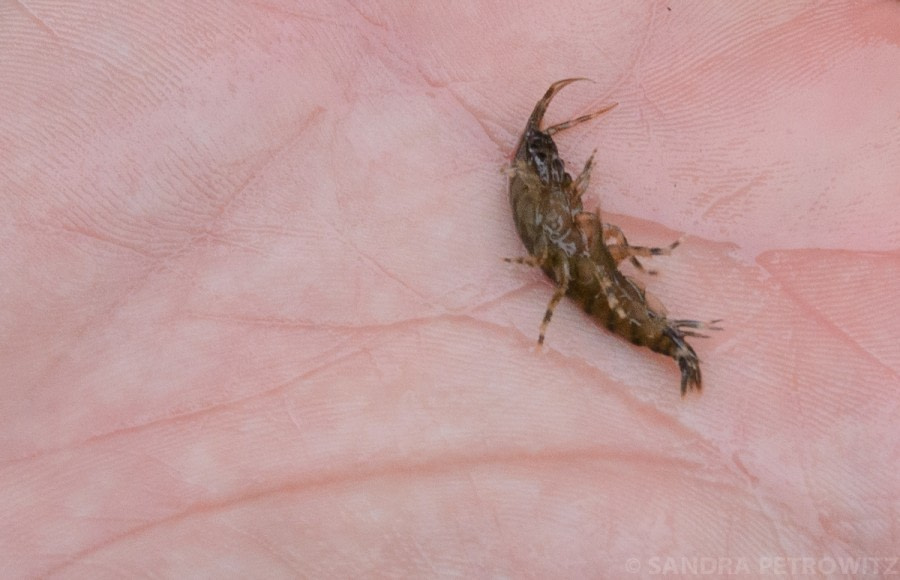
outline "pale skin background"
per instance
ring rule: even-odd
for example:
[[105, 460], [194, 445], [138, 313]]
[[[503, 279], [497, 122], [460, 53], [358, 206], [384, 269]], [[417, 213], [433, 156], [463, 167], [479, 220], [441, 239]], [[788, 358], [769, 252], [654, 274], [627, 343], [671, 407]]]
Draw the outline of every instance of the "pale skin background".
[[[0, 1], [0, 387], [0, 576], [105, 577], [131, 576], [567, 576], [627, 577], [631, 557], [649, 576], [653, 557], [746, 558], [754, 571], [761, 557], [900, 557], [900, 308], [900, 2], [646, 2], [491, 3], [185, 2], [26, 2]], [[647, 285], [676, 318], [724, 319], [725, 331], [693, 343], [703, 361], [705, 391], [680, 400], [676, 363], [610, 335], [565, 301], [557, 311], [541, 354], [533, 348], [551, 286], [539, 272], [500, 261], [523, 252], [511, 223], [502, 168], [534, 103], [552, 81], [572, 75], [593, 78], [563, 90], [547, 116], [554, 123], [616, 101], [616, 110], [557, 138], [572, 171], [598, 148], [590, 194], [635, 243], [663, 244], [687, 236], [673, 256], [647, 264], [661, 271]]]

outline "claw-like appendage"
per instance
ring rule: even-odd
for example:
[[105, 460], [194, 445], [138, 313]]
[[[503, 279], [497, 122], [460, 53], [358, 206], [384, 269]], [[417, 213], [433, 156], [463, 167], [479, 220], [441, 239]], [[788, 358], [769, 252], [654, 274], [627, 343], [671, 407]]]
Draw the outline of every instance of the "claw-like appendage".
[[699, 359], [693, 349], [684, 339], [684, 335], [680, 332], [676, 326], [670, 325], [664, 332], [673, 342], [673, 348], [670, 354], [678, 363], [681, 373], [681, 396], [684, 397], [688, 390], [695, 389], [699, 392], [702, 388], [702, 378], [699, 363]]
[[555, 96], [561, 89], [570, 84], [577, 81], [590, 80], [582, 77], [578, 77], [560, 80], [554, 83], [550, 86], [541, 99], [537, 102], [529, 119], [526, 127], [531, 129], [540, 130], [540, 126], [547, 109], [550, 103]]

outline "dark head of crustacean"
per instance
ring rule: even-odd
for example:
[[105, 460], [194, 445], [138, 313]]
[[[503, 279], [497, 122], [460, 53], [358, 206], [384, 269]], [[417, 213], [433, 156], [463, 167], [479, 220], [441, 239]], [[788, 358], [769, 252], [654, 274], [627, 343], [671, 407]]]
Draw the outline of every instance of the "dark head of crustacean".
[[563, 85], [559, 84], [553, 86], [534, 109], [520, 138], [513, 158], [510, 174], [509, 197], [518, 234], [531, 255], [541, 254], [550, 247], [567, 252], [575, 252], [575, 245], [573, 225], [574, 214], [582, 210], [580, 199], [572, 199], [568, 191], [572, 186], [572, 178], [566, 171], [556, 145], [550, 133], [541, 129], [541, 123], [549, 101]]
[[517, 152], [516, 159], [526, 162], [539, 178], [543, 184], [563, 183], [565, 179], [570, 177], [565, 171], [564, 163], [559, 156], [557, 147], [551, 136], [535, 127], [528, 127], [523, 134], [521, 146]]
[[[533, 255], [541, 252], [545, 243], [561, 244], [572, 227], [573, 211], [581, 210], [572, 206], [566, 188], [572, 178], [565, 172], [562, 160], [558, 157], [555, 146], [550, 140], [549, 147], [544, 147], [541, 141], [550, 138], [541, 133], [535, 133], [526, 139], [522, 149], [527, 159], [515, 159], [517, 170], [510, 182], [510, 202], [514, 213], [517, 230], [527, 249]], [[532, 143], [536, 147], [529, 147]]]

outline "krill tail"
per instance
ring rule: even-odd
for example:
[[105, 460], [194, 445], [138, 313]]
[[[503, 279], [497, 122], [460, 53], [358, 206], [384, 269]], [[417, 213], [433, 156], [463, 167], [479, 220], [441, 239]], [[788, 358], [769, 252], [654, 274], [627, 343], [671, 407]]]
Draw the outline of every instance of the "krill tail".
[[668, 325], [663, 333], [671, 340], [671, 342], [668, 354], [674, 358], [678, 363], [681, 373], [681, 393], [682, 397], [686, 394], [688, 390], [694, 388], [699, 391], [702, 387], [702, 380], [698, 357], [693, 349], [684, 339], [684, 335], [675, 325]]

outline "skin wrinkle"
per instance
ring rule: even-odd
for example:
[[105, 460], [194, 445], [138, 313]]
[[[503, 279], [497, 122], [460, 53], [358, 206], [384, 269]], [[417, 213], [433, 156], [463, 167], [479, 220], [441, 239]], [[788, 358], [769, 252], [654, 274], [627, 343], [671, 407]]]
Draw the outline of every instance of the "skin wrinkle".
[[57, 229], [61, 232], [72, 234], [79, 237], [84, 237], [130, 251], [144, 258], [152, 259], [153, 255], [134, 244], [130, 244], [123, 241], [112, 238], [90, 230], [86, 228], [80, 228], [75, 226], [61, 225]]
[[[469, 325], [483, 329], [487, 327], [491, 328], [500, 336], [515, 336], [524, 344], [532, 345], [533, 338], [530, 334], [503, 325], [486, 323], [469, 315], [445, 313], [417, 318], [412, 318], [392, 323], [358, 326], [316, 324], [315, 328], [325, 328], [337, 331], [357, 331], [372, 334], [372, 339], [385, 335], [393, 331], [429, 327], [438, 321], [451, 322]], [[584, 384], [591, 384], [593, 378], [604, 373], [602, 363], [592, 364], [575, 357], [569, 357], [554, 349], [545, 347], [547, 350], [546, 357], [554, 357], [558, 360], [564, 360], [569, 368], [582, 368], [588, 371]], [[672, 417], [651, 406], [634, 399], [630, 391], [623, 391], [623, 400], [634, 401], [640, 409], [654, 411], [654, 419], [666, 421]], [[295, 329], [312, 328], [310, 323], [279, 323], [278, 327]], [[241, 324], [260, 324], [267, 326], [274, 324], [268, 320], [259, 321], [240, 319]], [[193, 318], [233, 321], [234, 317], [223, 317], [201, 316], [194, 314]], [[304, 378], [309, 378], [318, 371], [329, 370], [325, 365], [307, 374]], [[334, 362], [337, 363], [359, 353], [355, 352]], [[622, 345], [631, 350], [640, 350], [632, 345]], [[271, 391], [259, 394], [261, 398]], [[663, 360], [659, 366], [667, 366]], [[241, 401], [230, 401], [228, 405]], [[696, 436], [700, 434], [694, 432], [690, 432]]]
[[770, 176], [770, 172], [760, 172], [751, 177], [743, 178], [736, 184], [736, 188], [731, 193], [724, 193], [717, 199], [706, 207], [701, 215], [701, 219], [707, 219], [722, 208], [730, 209], [734, 205], [733, 201], [740, 201], [745, 198], [754, 188], [765, 184]]
[[21, 0], [13, 0], [13, 5], [17, 6], [39, 29], [47, 34], [54, 42], [59, 47], [65, 47], [66, 51], [90, 58], [96, 60], [113, 69], [118, 74], [129, 75], [132, 81], [138, 83], [141, 79], [136, 75], [132, 74], [125, 68], [118, 66], [103, 58], [103, 54], [85, 50], [70, 42], [64, 42], [58, 33], [31, 10], [26, 3]]
[[164, 416], [144, 423], [121, 427], [107, 432], [94, 435], [80, 441], [73, 442], [63, 447], [42, 450], [38, 453], [6, 461], [3, 465], [14, 465], [54, 455], [67, 453], [111, 440], [121, 436], [138, 434], [143, 431], [157, 428], [161, 426], [203, 418], [228, 409], [236, 408], [245, 403], [270, 397], [277, 393], [281, 392], [293, 385], [314, 377], [321, 372], [330, 370], [334, 365], [356, 356], [364, 351], [360, 348], [333, 359], [328, 359], [323, 363], [310, 369], [295, 377], [261, 392], [256, 393], [251, 396], [227, 401], [218, 402], [203, 408], [180, 414]]
[[324, 223], [328, 224], [337, 235], [338, 239], [343, 243], [353, 249], [354, 253], [366, 263], [374, 269], [380, 272], [393, 281], [399, 286], [407, 291], [423, 303], [431, 306], [430, 301], [427, 296], [402, 279], [399, 275], [378, 261], [375, 257], [366, 252], [357, 244], [352, 239], [349, 235], [346, 235], [329, 220], [323, 220]]
[[641, 458], [632, 453], [599, 453], [595, 450], [550, 450], [544, 453], [497, 455], [481, 457], [473, 456], [448, 461], [442, 458], [411, 464], [406, 463], [386, 464], [371, 470], [348, 468], [323, 477], [275, 487], [256, 490], [245, 495], [230, 497], [219, 501], [195, 504], [191, 509], [142, 525], [134, 527], [104, 542], [84, 550], [73, 556], [70, 561], [48, 571], [48, 575], [58, 574], [80, 560], [88, 560], [93, 556], [121, 542], [132, 539], [137, 540], [143, 535], [154, 529], [183, 521], [192, 517], [224, 512], [243, 503], [248, 504], [278, 495], [290, 495], [321, 491], [329, 488], [361, 483], [367, 480], [388, 478], [429, 477], [440, 474], [466, 472], [474, 467], [491, 465], [502, 469], [538, 463], [557, 464], [582, 464], [600, 459], [632, 464], [648, 464], [657, 469], [661, 463], [685, 464], [693, 468], [697, 464], [661, 457]]
[[13, 5], [17, 6], [40, 30], [48, 35], [53, 41], [57, 48], [64, 47], [65, 51], [89, 58], [100, 62], [104, 65], [113, 69], [117, 74], [128, 75], [132, 81], [137, 83], [141, 81], [140, 77], [131, 73], [126, 69], [116, 65], [108, 60], [104, 59], [101, 53], [86, 50], [71, 42], [65, 42], [58, 32], [51, 27], [34, 12], [26, 3], [21, 0], [13, 0]]
[[277, 146], [259, 157], [256, 161], [245, 173], [245, 177], [225, 195], [218, 198], [218, 202], [207, 215], [205, 221], [194, 229], [197, 233], [159, 258], [158, 263], [189, 258], [194, 251], [204, 247], [203, 241], [218, 228], [228, 209], [265, 170], [269, 166], [279, 160], [286, 151], [291, 149], [298, 143], [300, 138], [316, 121], [324, 110], [320, 107], [314, 107], [305, 120], [301, 121], [296, 131], [285, 139]]
[[[615, 452], [607, 451], [598, 454], [595, 450], [570, 451], [552, 450], [544, 454], [531, 454], [518, 457], [501, 455], [494, 458], [468, 459], [461, 459], [456, 463], [445, 462], [446, 470], [451, 471], [482, 464], [495, 463], [499, 461], [514, 462], [558, 461], [565, 464], [567, 454], [578, 455], [567, 462], [577, 463], [608, 456], [616, 456]], [[230, 402], [187, 414], [132, 428], [92, 439], [89, 443], [101, 442], [122, 434], [134, 435], [136, 431], [173, 421], [184, 421], [239, 406], [240, 400]], [[78, 556], [75, 561], [88, 558], [96, 552], [131, 538], [158, 525], [179, 520], [183, 517], [189, 517], [198, 510], [190, 510], [182, 514], [172, 516], [149, 526], [140, 526], [132, 532], [123, 534]], [[401, 464], [395, 467], [386, 467], [381, 471], [375, 471], [362, 477], [381, 477], [389, 474], [393, 471], [406, 475], [417, 473], [431, 473], [442, 468], [440, 458], [423, 464]], [[307, 485], [316, 487], [342, 484], [354, 478], [352, 468], [348, 468], [342, 475], [336, 475], [320, 482], [312, 482]], [[200, 507], [200, 511], [219, 510], [224, 509], [251, 498], [236, 497]], [[250, 497], [254, 499], [291, 490], [298, 491], [308, 486], [303, 482], [296, 485], [287, 486], [259, 492]], [[657, 468], [667, 460], [663, 457], [655, 457], [643, 459], [633, 453], [628, 453], [623, 456], [631, 463], [645, 461]], [[657, 414], [665, 420], [668, 416], [655, 409], [647, 407], [646, 410]], [[268, 396], [286, 386], [282, 385], [259, 395]], [[321, 370], [328, 370], [334, 363], [322, 364]], [[53, 573], [65, 570], [64, 567], [50, 571]], [[355, 357], [361, 353], [357, 352], [346, 355]], [[677, 459], [670, 459], [671, 462], [680, 463]], [[291, 382], [299, 382], [301, 378]], [[624, 398], [632, 398], [626, 394]]]
[[[646, 417], [648, 423], [654, 423], [667, 429], [676, 435], [690, 441], [700, 441], [705, 449], [709, 451], [715, 451], [717, 447], [714, 442], [708, 439], [701, 433], [683, 423], [679, 419], [668, 414], [654, 404], [646, 402], [638, 398], [636, 394], [624, 388], [616, 390], [622, 402], [638, 417]], [[573, 357], [568, 357], [555, 351], [547, 357], [557, 357], [565, 361], [568, 368], [587, 369], [588, 378], [596, 378], [604, 372], [601, 367]], [[632, 345], [626, 345], [631, 350], [640, 350]], [[586, 381], [581, 384], [591, 384]]]
[[33, 12], [23, 0], [13, 0], [12, 4], [20, 9], [37, 27], [48, 35], [54, 42], [59, 43], [61, 39], [57, 33]]
[[247, 172], [245, 178], [227, 195], [220, 199], [217, 207], [210, 217], [210, 222], [216, 224], [224, 217], [227, 211], [242, 194], [246, 192], [248, 186], [252, 183], [273, 164], [287, 157], [287, 153], [295, 150], [300, 143], [300, 139], [313, 127], [320, 123], [325, 109], [320, 106], [314, 106], [306, 117], [299, 122], [295, 130], [286, 137], [275, 147], [265, 152]]
[[[189, 254], [192, 248], [203, 247], [197, 245], [197, 237], [168, 253], [158, 257], [144, 269], [143, 280], [145, 284], [149, 278], [160, 271], [161, 264], [174, 258], [184, 258]], [[274, 153], [268, 157], [264, 157], [257, 165], [256, 170], [248, 171], [246, 179], [241, 186], [237, 187], [221, 207], [217, 215], [209, 216], [213, 223], [219, 219], [229, 204], [245, 187], [268, 163], [277, 157]], [[128, 305], [132, 296], [136, 294], [144, 285], [135, 282], [133, 277], [124, 294], [120, 294], [119, 300], [111, 304], [111, 311], [114, 312]], [[315, 109], [310, 115], [305, 122], [301, 124], [297, 132], [288, 139], [276, 152], [295, 143], [310, 125], [318, 115], [319, 109]], [[99, 324], [101, 317], [108, 316], [108, 312], [100, 312], [95, 316], [89, 317], [75, 334], [83, 336], [90, 329], [100, 332]], [[102, 239], [102, 236], [87, 236], [96, 239]], [[49, 374], [56, 367], [52, 366], [48, 370]], [[45, 376], [45, 380], [49, 377]]]
[[[659, 415], [660, 418], [665, 419], [669, 416], [664, 413], [662, 413], [655, 409], [650, 407], [644, 407], [648, 410], [652, 410]], [[624, 398], [628, 399], [632, 399], [632, 397], [626, 393]], [[407, 472], [411, 469], [405, 466], [402, 470]], [[204, 411], [204, 413], [208, 412], [212, 412], [216, 409], [209, 409]], [[234, 401], [229, 403], [229, 405], [235, 405], [239, 402]], [[531, 341], [527, 337], [523, 336], [523, 340]], [[330, 365], [323, 365], [323, 369], [327, 369]], [[176, 419], [184, 419], [188, 417], [179, 417]], [[577, 362], [576, 360], [571, 362]]]
[[256, 545], [260, 546], [276, 561], [281, 563], [285, 569], [289, 571], [291, 577], [299, 578], [304, 576], [304, 571], [298, 568], [274, 546], [263, 537], [247, 532], [230, 523], [224, 523], [227, 527]]
[[209, 243], [211, 245], [218, 245], [242, 250], [260, 257], [271, 257], [271, 254], [267, 253], [265, 249], [252, 246], [248, 244], [235, 241], [232, 240], [226, 236], [217, 236], [210, 233], [205, 236], [204, 241]]
[[384, 23], [372, 18], [359, 8], [358, 3], [351, 0], [348, 0], [347, 3], [358, 15], [361, 18], [376, 29], [386, 32], [391, 32], [390, 28]]
[[[437, 86], [433, 83], [429, 83], [436, 88], [445, 91], [458, 106], [460, 110], [464, 111], [470, 118], [480, 129], [485, 137], [491, 141], [499, 152], [506, 152], [510, 148], [510, 143], [514, 143], [517, 138], [515, 134], [511, 133], [502, 138], [498, 138], [489, 128], [487, 119], [482, 117], [458, 94], [449, 86]], [[502, 166], [503, 153], [498, 158], [498, 166]]]
[[[876, 314], [900, 288], [890, 276], [832, 291], [830, 277], [867, 279], [880, 267], [876, 259], [850, 268], [855, 256], [897, 260], [895, 139], [890, 138], [900, 84], [882, 73], [900, 60], [897, 3], [757, 6], [695, 2], [600, 5], [575, 0], [547, 11], [507, 4], [412, 7], [359, 3], [349, 7], [311, 0], [301, 13], [275, 3], [237, 6], [203, 0], [189, 9], [166, 0], [138, 10], [95, 0], [82, 6], [54, 5], [0, 23], [0, 72], [13, 89], [0, 92], [0, 133], [17, 145], [15, 156], [0, 156], [0, 240], [3, 304], [0, 311], [4, 446], [0, 574], [8, 577], [302, 575], [621, 577], [628, 558], [670, 557], [758, 557], [896, 556], [900, 480], [888, 470], [900, 435], [890, 412], [900, 403], [887, 342], [897, 320], [891, 311]], [[636, 244], [657, 245], [675, 231], [688, 236], [673, 257], [648, 260], [658, 277], [641, 277], [673, 313], [725, 318], [726, 333], [697, 345], [709, 390], [682, 404], [670, 384], [678, 370], [611, 336], [568, 304], [553, 317], [544, 354], [532, 353], [535, 331], [553, 288], [536, 273], [500, 262], [520, 253], [500, 173], [530, 108], [550, 81], [577, 74], [598, 82], [559, 107], [558, 120], [607, 99], [621, 104], [602, 126], [567, 139], [564, 156], [577, 172], [592, 147], [599, 147], [589, 196], [619, 215], [604, 214]], [[359, 251], [384, 266], [361, 269]]]
[[[645, 53], [651, 41], [654, 29], [654, 25], [657, 18], [657, 12], [660, 7], [659, 4], [650, 4], [648, 11], [645, 29], [638, 44], [637, 49], [634, 53], [633, 58], [626, 70], [628, 71], [627, 77], [634, 79], [636, 86], [641, 86], [641, 81], [639, 71]], [[613, 89], [619, 89], [619, 83], [613, 83]], [[622, 82], [626, 77], [624, 74], [621, 78]]]
[[[876, 364], [895, 379], [900, 381], [900, 376], [896, 371], [866, 349], [862, 345], [843, 329], [820, 311], [814, 305], [804, 300], [786, 284], [782, 284], [780, 290], [800, 307], [811, 313], [816, 321], [846, 343], [855, 354], [862, 356]], [[764, 256], [760, 256], [760, 267], [776, 279], [780, 279], [780, 273], [769, 268], [765, 263]]]

